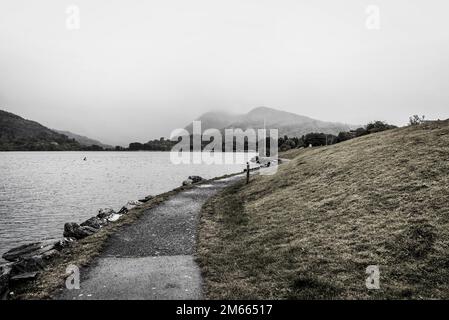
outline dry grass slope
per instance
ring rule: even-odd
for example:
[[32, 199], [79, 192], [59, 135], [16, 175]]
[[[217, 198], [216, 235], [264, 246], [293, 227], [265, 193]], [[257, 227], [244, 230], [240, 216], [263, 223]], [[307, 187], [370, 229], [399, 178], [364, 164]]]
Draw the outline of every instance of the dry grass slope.
[[[198, 260], [203, 271], [207, 295], [211, 298], [340, 299], [392, 299], [449, 298], [449, 120], [397, 129], [366, 136], [328, 147], [305, 149], [273, 176], [258, 176], [247, 186], [241, 184], [228, 189], [208, 202], [203, 208], [199, 237]], [[379, 265], [381, 274], [380, 290], [368, 290], [365, 285], [367, 265]]]

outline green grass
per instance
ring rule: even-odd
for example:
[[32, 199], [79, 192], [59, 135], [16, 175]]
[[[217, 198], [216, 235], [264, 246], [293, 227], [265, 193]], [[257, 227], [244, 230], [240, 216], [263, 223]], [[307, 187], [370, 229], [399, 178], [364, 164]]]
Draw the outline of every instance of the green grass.
[[[326, 147], [297, 150], [292, 161], [282, 166], [274, 176], [255, 176], [248, 185], [238, 184], [225, 190], [208, 201], [203, 208], [201, 217], [197, 257], [205, 278], [205, 288], [208, 298], [241, 299], [253, 298], [294, 299], [399, 299], [449, 298], [449, 192], [449, 120], [381, 132]], [[380, 269], [380, 290], [368, 290], [365, 285], [367, 265], [378, 265]]]

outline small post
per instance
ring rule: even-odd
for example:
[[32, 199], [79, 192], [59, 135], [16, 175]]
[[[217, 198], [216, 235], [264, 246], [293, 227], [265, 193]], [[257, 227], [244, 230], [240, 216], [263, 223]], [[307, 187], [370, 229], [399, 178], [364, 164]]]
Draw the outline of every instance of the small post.
[[246, 184], [250, 183], [249, 182], [250, 172], [250, 165], [248, 161], [247, 164], [246, 174], [247, 172], [246, 177]]

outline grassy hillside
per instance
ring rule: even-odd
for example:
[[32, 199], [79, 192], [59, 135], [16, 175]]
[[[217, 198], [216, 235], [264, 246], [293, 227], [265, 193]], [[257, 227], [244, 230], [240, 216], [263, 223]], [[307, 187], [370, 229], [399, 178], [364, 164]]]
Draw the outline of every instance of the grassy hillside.
[[40, 150], [44, 151], [69, 150], [79, 150], [83, 147], [77, 142], [64, 135], [51, 130], [34, 121], [27, 120], [17, 115], [4, 111], [0, 110], [0, 151], [31, 151]]
[[[209, 298], [245, 298], [342, 299], [397, 298], [402, 299], [449, 298], [449, 121], [397, 129], [370, 135], [327, 147], [301, 150], [291, 162], [282, 166], [275, 176], [256, 176], [248, 185], [240, 184], [227, 189], [219, 195], [209, 200], [203, 208], [199, 235], [198, 260], [205, 276], [205, 286]], [[367, 265], [378, 265], [380, 269], [380, 290], [368, 290], [365, 285]]]

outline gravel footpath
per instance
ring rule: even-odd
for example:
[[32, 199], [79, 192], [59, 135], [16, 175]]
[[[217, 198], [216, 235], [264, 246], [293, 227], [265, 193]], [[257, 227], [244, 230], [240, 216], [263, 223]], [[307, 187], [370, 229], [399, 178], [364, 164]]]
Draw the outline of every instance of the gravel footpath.
[[228, 178], [209, 182], [178, 193], [165, 202], [154, 208], [147, 210], [139, 220], [115, 233], [108, 241], [105, 249], [89, 269], [81, 270], [81, 278], [80, 289], [64, 290], [57, 299], [179, 299], [202, 299], [202, 283], [200, 271], [193, 258], [200, 211], [205, 201], [220, 190], [240, 179], [244, 175], [239, 175]]

